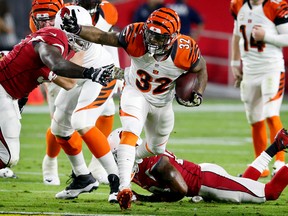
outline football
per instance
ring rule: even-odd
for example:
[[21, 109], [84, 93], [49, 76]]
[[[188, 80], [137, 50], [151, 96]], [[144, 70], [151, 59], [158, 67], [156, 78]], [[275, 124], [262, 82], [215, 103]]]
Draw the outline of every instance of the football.
[[198, 88], [198, 84], [197, 74], [188, 72], [179, 76], [176, 80], [175, 85], [175, 94], [176, 94], [178, 98], [180, 98], [185, 101], [189, 101], [193, 98], [191, 98], [191, 94], [194, 90]]

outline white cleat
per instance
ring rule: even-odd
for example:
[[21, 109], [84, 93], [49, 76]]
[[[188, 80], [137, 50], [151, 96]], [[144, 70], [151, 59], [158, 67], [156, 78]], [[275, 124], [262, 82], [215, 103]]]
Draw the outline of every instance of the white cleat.
[[42, 163], [43, 181], [44, 184], [47, 185], [60, 185], [60, 180], [58, 174], [58, 167], [57, 156], [56, 158], [52, 158], [47, 155], [45, 155]]
[[278, 160], [276, 160], [273, 166], [273, 170], [271, 175], [274, 176], [285, 164], [285, 162]]
[[17, 178], [17, 177], [14, 173], [10, 168], [7, 167], [5, 168], [0, 169], [0, 178]]

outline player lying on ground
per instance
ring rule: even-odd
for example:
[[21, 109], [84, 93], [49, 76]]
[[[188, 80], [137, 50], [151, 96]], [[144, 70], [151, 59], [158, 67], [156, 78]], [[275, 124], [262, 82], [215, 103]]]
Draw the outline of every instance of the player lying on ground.
[[[245, 202], [256, 203], [262, 203], [268, 200], [276, 200], [287, 185], [288, 181], [288, 169], [287, 165], [283, 166], [269, 182], [265, 184], [256, 181], [260, 176], [262, 172], [277, 152], [288, 148], [288, 135], [286, 130], [282, 129], [277, 134], [272, 145], [263, 152], [252, 163], [243, 174], [245, 177], [235, 177], [228, 174], [223, 168], [218, 165], [209, 163], [196, 164], [192, 162], [176, 158], [174, 154], [168, 151], [161, 155], [149, 157], [134, 166], [134, 176], [132, 181], [148, 191], [153, 193], [149, 196], [141, 195], [133, 191], [137, 201], [158, 202], [172, 202], [177, 201], [185, 197], [201, 196], [206, 201], [223, 201], [237, 203]], [[112, 151], [116, 149], [120, 141], [119, 135], [121, 134], [121, 130], [115, 130], [108, 138]], [[131, 203], [126, 202], [128, 209]]]

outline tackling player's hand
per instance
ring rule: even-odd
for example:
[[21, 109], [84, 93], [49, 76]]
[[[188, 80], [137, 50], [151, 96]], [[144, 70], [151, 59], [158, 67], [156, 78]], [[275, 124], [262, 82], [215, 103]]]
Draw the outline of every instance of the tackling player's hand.
[[85, 78], [92, 79], [92, 81], [97, 82], [104, 86], [107, 86], [107, 82], [108, 84], [111, 80], [111, 73], [113, 72], [114, 64], [109, 64], [111, 65], [104, 66], [100, 68], [95, 68], [95, 69], [92, 67], [88, 69], [89, 68], [85, 68], [83, 72], [83, 77]]
[[82, 26], [77, 23], [77, 19], [74, 8], [72, 11], [72, 17], [70, 14], [70, 10], [67, 8], [65, 7], [61, 9], [61, 13], [60, 16], [62, 20], [63, 25], [59, 25], [61, 26], [61, 29], [74, 34], [78, 35], [80, 34]]

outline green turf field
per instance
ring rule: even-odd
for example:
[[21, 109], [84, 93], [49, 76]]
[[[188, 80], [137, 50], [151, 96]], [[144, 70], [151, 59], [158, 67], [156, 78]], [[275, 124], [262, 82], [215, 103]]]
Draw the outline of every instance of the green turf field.
[[[12, 214], [21, 215], [25, 214], [32, 215], [54, 214], [59, 215], [106, 215], [110, 214], [119, 215], [125, 214], [130, 215], [227, 215], [288, 215], [288, 189], [285, 190], [277, 201], [270, 201], [263, 204], [238, 204], [216, 203], [191, 203], [189, 197], [175, 203], [132, 203], [132, 210], [121, 211], [118, 204], [109, 204], [107, 200], [109, 189], [107, 185], [102, 185], [95, 191], [89, 194], [83, 194], [73, 200], [58, 200], [54, 199], [55, 194], [65, 188], [71, 169], [68, 160], [62, 151], [59, 157], [58, 161], [61, 182], [61, 186], [45, 186], [42, 182], [41, 164], [45, 151], [45, 133], [50, 123], [48, 113], [31, 113], [31, 107], [27, 107], [23, 113], [21, 137], [21, 157], [17, 166], [13, 168], [18, 178], [14, 179], [0, 179], [0, 213], [8, 215]], [[191, 160], [197, 163], [206, 162], [216, 163], [224, 167], [230, 174], [235, 175], [242, 172], [253, 159], [253, 154], [250, 133], [250, 128], [246, 121], [242, 103], [237, 100], [233, 101], [227, 100], [211, 100], [207, 99], [204, 104], [197, 108], [183, 108], [175, 103], [175, 126], [167, 149], [172, 151], [180, 158]], [[284, 103], [282, 109], [282, 118], [284, 125], [288, 128], [288, 104]], [[85, 145], [83, 145], [87, 163], [89, 163], [91, 156]], [[135, 185], [132, 188], [137, 192], [148, 193]], [[115, 118], [115, 128], [120, 126], [119, 117]], [[270, 180], [269, 176], [259, 181], [266, 182]], [[36, 110], [42, 110], [39, 106]]]

